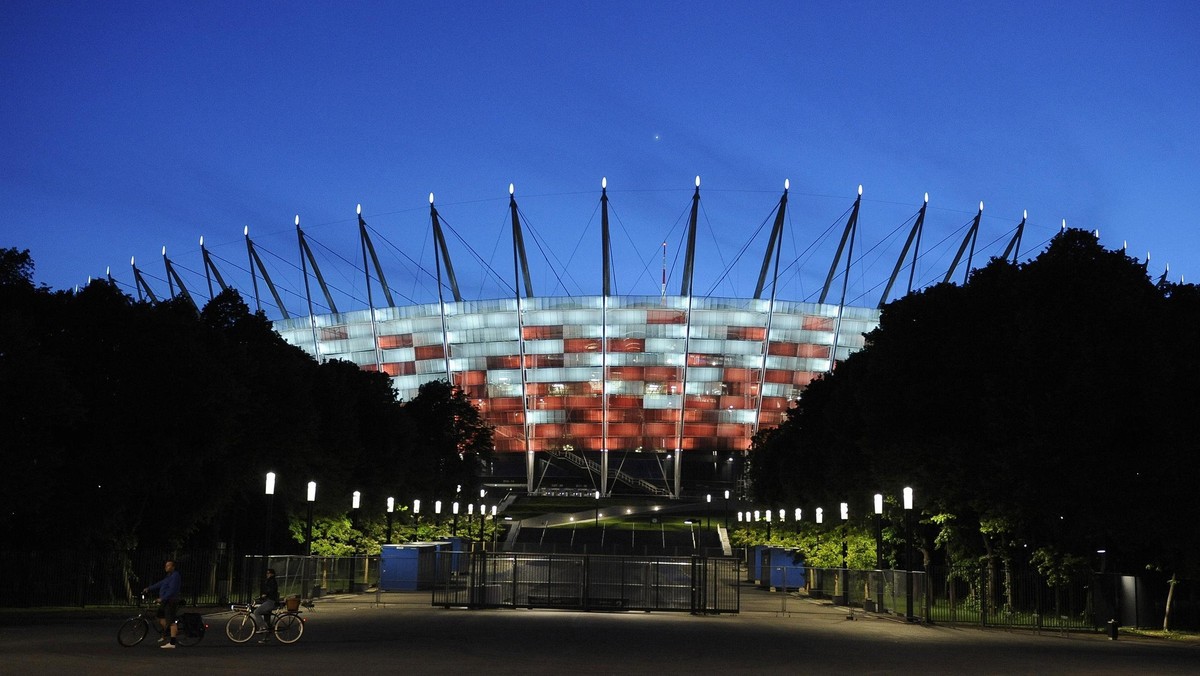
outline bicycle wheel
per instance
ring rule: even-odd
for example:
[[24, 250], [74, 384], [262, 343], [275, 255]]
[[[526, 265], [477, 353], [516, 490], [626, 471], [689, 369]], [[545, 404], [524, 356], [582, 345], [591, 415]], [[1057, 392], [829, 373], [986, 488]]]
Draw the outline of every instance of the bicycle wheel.
[[117, 639], [119, 644], [125, 647], [131, 647], [136, 645], [143, 641], [150, 629], [149, 623], [143, 617], [137, 617], [126, 620], [119, 629]]
[[253, 637], [257, 627], [255, 620], [247, 613], [237, 613], [229, 619], [226, 625], [226, 633], [229, 639], [236, 643], [244, 643], [248, 641]]
[[292, 613], [283, 613], [274, 622], [274, 632], [276, 639], [283, 643], [288, 644], [293, 643], [300, 638], [304, 630], [304, 623], [302, 619], [299, 615]]

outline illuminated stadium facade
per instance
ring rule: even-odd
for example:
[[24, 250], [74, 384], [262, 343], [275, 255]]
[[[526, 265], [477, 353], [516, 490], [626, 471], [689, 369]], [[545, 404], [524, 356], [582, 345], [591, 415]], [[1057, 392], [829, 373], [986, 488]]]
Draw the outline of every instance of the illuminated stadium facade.
[[[844, 301], [862, 190], [852, 208], [818, 302], [796, 302], [775, 298], [788, 186], [774, 209], [774, 223], [753, 297], [727, 298], [695, 295], [692, 286], [700, 181], [696, 178], [679, 294], [667, 295], [665, 268], [661, 295], [636, 296], [612, 294], [607, 193], [600, 191], [604, 291], [597, 296], [534, 296], [518, 208], [510, 185], [513, 259], [513, 297], [470, 301], [461, 296], [433, 194], [429, 196], [439, 302], [396, 304], [359, 211], [359, 229], [369, 308], [339, 313], [296, 218], [309, 314], [289, 316], [248, 234], [244, 233], [258, 308], [260, 286], [270, 291], [283, 317], [273, 323], [282, 338], [323, 360], [338, 359], [390, 375], [400, 398], [413, 399], [423, 383], [442, 379], [463, 390], [496, 431], [492, 482], [522, 485], [529, 492], [645, 493], [672, 496], [735, 490], [754, 433], [778, 425], [806, 385], [863, 345], [864, 335], [878, 325], [879, 308], [847, 306]], [[880, 300], [883, 305], [911, 249], [915, 268], [928, 195]], [[982, 204], [946, 276], [947, 282], [968, 248], [973, 257]], [[314, 313], [309, 278], [315, 279], [332, 312]], [[200, 240], [206, 275], [226, 287]], [[1023, 220], [1003, 256], [1019, 250]], [[835, 279], [841, 277], [841, 299], [827, 303]], [[135, 265], [135, 284], [154, 297]], [[166, 259], [168, 278], [184, 284]], [[384, 302], [376, 304], [371, 285], [378, 287]]]

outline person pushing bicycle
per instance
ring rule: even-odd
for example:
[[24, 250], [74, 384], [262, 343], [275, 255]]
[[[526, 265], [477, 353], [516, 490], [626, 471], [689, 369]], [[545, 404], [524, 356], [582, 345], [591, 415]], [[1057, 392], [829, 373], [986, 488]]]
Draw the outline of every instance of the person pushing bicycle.
[[161, 647], [173, 649], [177, 646], [178, 627], [176, 620], [177, 610], [181, 600], [181, 575], [175, 568], [175, 561], [167, 560], [164, 564], [166, 575], [162, 580], [144, 589], [142, 593], [157, 592], [159, 607], [157, 614], [162, 632]]

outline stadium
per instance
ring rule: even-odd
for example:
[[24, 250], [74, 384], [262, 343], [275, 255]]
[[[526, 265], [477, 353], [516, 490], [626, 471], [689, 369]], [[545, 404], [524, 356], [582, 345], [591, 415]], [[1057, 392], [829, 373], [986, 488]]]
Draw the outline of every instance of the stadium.
[[[476, 300], [462, 297], [444, 222], [430, 193], [429, 207], [437, 301], [397, 303], [359, 206], [359, 243], [368, 307], [340, 312], [297, 215], [295, 231], [307, 313], [290, 315], [248, 229], [243, 232], [256, 309], [263, 309], [262, 293], [274, 300], [274, 327], [284, 339], [322, 360], [338, 359], [389, 375], [400, 398], [411, 399], [423, 383], [442, 379], [463, 390], [495, 431], [495, 452], [489, 481], [538, 494], [648, 494], [675, 498], [736, 490], [754, 433], [779, 424], [804, 387], [864, 344], [864, 335], [878, 325], [880, 309], [906, 268], [911, 291], [929, 195], [911, 218], [907, 238], [877, 305], [847, 303], [846, 290], [853, 260], [863, 188], [838, 222], [842, 234], [818, 298], [801, 301], [778, 297], [780, 274], [796, 264], [781, 261], [789, 184], [771, 210], [769, 232], [753, 293], [738, 298], [699, 294], [694, 289], [701, 184], [698, 176], [681, 240], [681, 274], [670, 290], [664, 242], [662, 284], [656, 295], [615, 294], [607, 185], [602, 182], [599, 200], [601, 280], [599, 294], [536, 296], [525, 242], [526, 228], [511, 184], [506, 224], [512, 238], [511, 296]], [[942, 281], [949, 281], [962, 261], [970, 270], [983, 209], [981, 202]], [[227, 286], [201, 239], [204, 272], [209, 288]], [[172, 295], [190, 295], [164, 249], [163, 255]], [[1016, 260], [1025, 223], [1022, 219], [1002, 256]], [[132, 265], [139, 295], [156, 299], [141, 270]]]

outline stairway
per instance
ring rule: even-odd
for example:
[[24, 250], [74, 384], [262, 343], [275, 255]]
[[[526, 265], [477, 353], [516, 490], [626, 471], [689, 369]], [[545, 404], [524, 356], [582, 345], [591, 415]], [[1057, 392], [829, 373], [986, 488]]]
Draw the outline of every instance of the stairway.
[[[609, 478], [635, 488], [639, 488], [653, 495], [664, 496], [671, 495], [670, 491], [645, 480], [627, 474], [619, 470], [610, 470]], [[563, 449], [548, 451], [551, 456], [564, 459], [581, 468], [586, 469], [597, 474], [601, 474], [601, 468], [599, 463], [588, 459], [577, 453]]]

